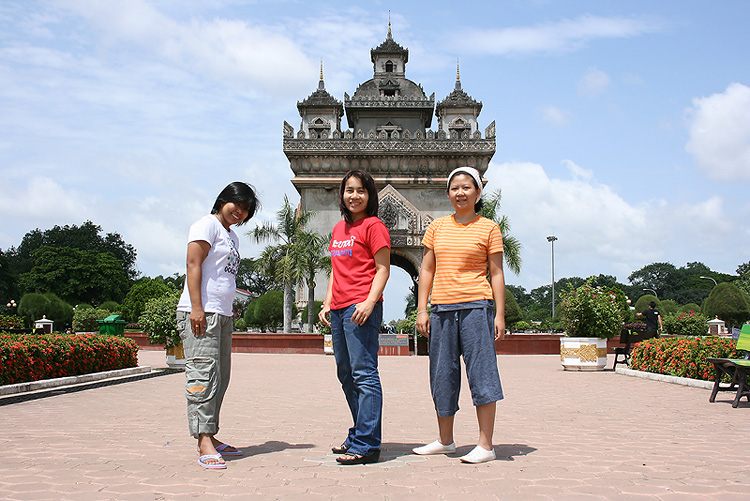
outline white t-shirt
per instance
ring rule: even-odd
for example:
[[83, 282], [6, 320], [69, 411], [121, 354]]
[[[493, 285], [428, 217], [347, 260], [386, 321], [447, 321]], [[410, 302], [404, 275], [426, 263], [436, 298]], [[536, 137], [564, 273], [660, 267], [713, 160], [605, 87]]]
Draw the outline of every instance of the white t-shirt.
[[[188, 243], [196, 241], [207, 241], [211, 246], [202, 266], [201, 296], [204, 313], [216, 313], [227, 316], [233, 316], [232, 304], [235, 296], [236, 284], [235, 280], [240, 260], [238, 235], [233, 230], [224, 228], [215, 215], [207, 215], [192, 224], [189, 231]], [[178, 304], [178, 311], [190, 312], [192, 308], [186, 279], [183, 291]]]

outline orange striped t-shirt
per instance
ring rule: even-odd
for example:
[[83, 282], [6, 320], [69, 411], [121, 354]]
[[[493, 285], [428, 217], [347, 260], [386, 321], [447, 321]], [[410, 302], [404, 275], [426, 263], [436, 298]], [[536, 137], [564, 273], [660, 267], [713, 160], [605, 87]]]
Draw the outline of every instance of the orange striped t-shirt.
[[498, 224], [481, 216], [466, 224], [457, 223], [452, 215], [434, 220], [427, 229], [422, 242], [424, 246], [434, 251], [436, 263], [431, 299], [431, 304], [452, 304], [493, 298], [491, 286], [487, 278], [489, 255], [503, 251], [502, 235]]

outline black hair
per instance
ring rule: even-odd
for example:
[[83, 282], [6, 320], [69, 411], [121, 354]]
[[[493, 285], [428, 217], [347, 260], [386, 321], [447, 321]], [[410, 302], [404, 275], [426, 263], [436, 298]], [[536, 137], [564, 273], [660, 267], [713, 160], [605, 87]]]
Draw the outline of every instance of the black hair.
[[260, 203], [252, 186], [243, 182], [233, 182], [225, 187], [218, 196], [211, 211], [211, 214], [216, 214], [220, 212], [222, 207], [227, 203], [233, 203], [248, 211], [248, 216], [236, 225], [239, 226], [244, 224], [251, 219], [260, 207]]
[[368, 193], [368, 201], [365, 212], [368, 217], [377, 216], [379, 207], [378, 194], [376, 189], [374, 180], [368, 172], [360, 169], [356, 169], [348, 172], [343, 178], [340, 184], [338, 200], [341, 214], [349, 225], [353, 223], [350, 210], [345, 205], [343, 198], [347, 180], [351, 177], [355, 177], [359, 179]]
[[[479, 186], [478, 186], [476, 181], [473, 176], [468, 173], [463, 171], [459, 171], [454, 174], [449, 178], [448, 183], [448, 187], [446, 190], [447, 193], [449, 191], [450, 183], [455, 176], [463, 174], [471, 178], [472, 182], [477, 190], [483, 189]], [[474, 213], [480, 213], [484, 205], [483, 199], [480, 195], [480, 198], [475, 202], [474, 209]]]
[[653, 301], [652, 300], [649, 304], [649, 305], [651, 308], [655, 308], [656, 307], [656, 303]]

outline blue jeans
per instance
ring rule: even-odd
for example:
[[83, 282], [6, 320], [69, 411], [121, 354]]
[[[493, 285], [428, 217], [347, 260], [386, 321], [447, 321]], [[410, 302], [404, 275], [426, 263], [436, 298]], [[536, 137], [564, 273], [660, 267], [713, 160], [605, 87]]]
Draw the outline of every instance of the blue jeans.
[[351, 320], [356, 305], [331, 311], [331, 331], [338, 378], [341, 383], [354, 422], [343, 445], [353, 454], [367, 455], [380, 449], [382, 433], [382, 390], [378, 370], [379, 330], [382, 320], [382, 302], [379, 301], [364, 325], [360, 326], [354, 324]]

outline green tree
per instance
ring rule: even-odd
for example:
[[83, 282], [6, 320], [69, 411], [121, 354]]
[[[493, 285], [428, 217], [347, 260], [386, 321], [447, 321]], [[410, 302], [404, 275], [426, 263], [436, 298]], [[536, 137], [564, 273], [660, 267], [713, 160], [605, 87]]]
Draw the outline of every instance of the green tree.
[[111, 253], [92, 250], [83, 250], [67, 247], [42, 247], [35, 250], [32, 255], [32, 267], [29, 272], [21, 274], [19, 278], [22, 289], [31, 292], [53, 292], [65, 300], [73, 304], [82, 302], [101, 303], [107, 300], [121, 301], [128, 288], [128, 279], [118, 260]]
[[483, 197], [484, 203], [480, 214], [489, 219], [498, 223], [503, 237], [503, 254], [506, 267], [516, 275], [519, 275], [522, 263], [521, 252], [522, 246], [515, 236], [510, 235], [510, 222], [507, 215], [500, 215], [500, 209], [502, 197], [502, 190], [497, 190]]
[[675, 300], [669, 299], [661, 301], [659, 309], [660, 314], [664, 317], [665, 315], [674, 314], [678, 313], [680, 306]]
[[510, 289], [506, 286], [505, 295], [505, 318], [506, 328], [510, 329], [510, 327], [515, 325], [519, 321], [523, 320], [523, 313], [513, 294]]
[[76, 307], [74, 310], [72, 325], [72, 329], [76, 332], [99, 332], [99, 325], [97, 321], [107, 317], [112, 313], [107, 310], [98, 308], [84, 307]]
[[750, 295], [750, 260], [746, 263], [741, 264], [737, 267], [736, 271], [739, 277], [734, 283], [741, 289]]
[[250, 258], [241, 258], [236, 279], [237, 288], [248, 291], [254, 298], [259, 297], [267, 292], [271, 290], [280, 290], [283, 286], [277, 283], [274, 278], [274, 270], [270, 271], [269, 276], [261, 272], [259, 264], [256, 259]]
[[33, 326], [32, 321], [42, 318], [46, 311], [48, 306], [48, 299], [42, 293], [28, 293], [23, 295], [19, 303], [18, 310], [18, 314], [23, 317], [27, 326]]
[[124, 299], [122, 307], [122, 316], [127, 320], [131, 322], [137, 322], [139, 317], [144, 311], [146, 303], [151, 299], [162, 296], [172, 289], [161, 278], [156, 278], [142, 277], [133, 284]]
[[[331, 263], [330, 254], [326, 253], [328, 243], [331, 239], [331, 235], [323, 236], [313, 232], [309, 232], [301, 231], [296, 240], [296, 244], [294, 247], [294, 252], [299, 255], [294, 260], [299, 263], [299, 269], [298, 273], [305, 282], [308, 290], [308, 304], [314, 304], [315, 300], [315, 289], [316, 285], [315, 278], [317, 274], [320, 270], [325, 270], [329, 277], [331, 272]], [[306, 308], [307, 314], [307, 324], [311, 333], [316, 322], [317, 313], [321, 309], [313, 310]]]
[[89, 220], [79, 226], [73, 225], [57, 226], [43, 231], [38, 228], [27, 233], [17, 248], [11, 248], [8, 253], [14, 273], [17, 276], [30, 271], [34, 265], [33, 253], [43, 247], [70, 248], [85, 251], [108, 252], [114, 256], [129, 281], [137, 278], [138, 274], [136, 266], [136, 251], [133, 246], [125, 242], [120, 234], [116, 233], [102, 234], [102, 228]]
[[725, 282], [717, 285], [703, 304], [703, 313], [710, 318], [718, 317], [726, 322], [727, 326], [730, 328], [741, 324], [750, 318], [750, 298], [748, 294], [740, 289], [732, 283]]
[[635, 310], [633, 311], [636, 313], [642, 313], [649, 308], [649, 303], [652, 302], [656, 303], [655, 309], [661, 312], [661, 302], [656, 296], [652, 295], [644, 295], [639, 298], [636, 302], [634, 306]]
[[635, 286], [639, 288], [648, 288], [656, 291], [656, 295], [664, 299], [673, 298], [676, 291], [679, 290], [684, 282], [684, 276], [679, 273], [677, 269], [673, 264], [666, 262], [660, 263], [652, 263], [630, 274], [628, 280]]
[[258, 266], [267, 276], [272, 277], [283, 284], [284, 311], [283, 320], [283, 327], [285, 332], [290, 332], [293, 315], [294, 299], [294, 286], [306, 277], [308, 263], [304, 249], [308, 240], [305, 230], [306, 226], [315, 213], [294, 209], [285, 195], [283, 205], [277, 212], [277, 223], [265, 222], [248, 234], [255, 242], [277, 242], [266, 247], [258, 259]]
[[[280, 291], [273, 290], [252, 301], [249, 305], [245, 313], [245, 321], [249, 325], [263, 329], [274, 328], [280, 325], [284, 322], [284, 294]], [[296, 306], [293, 305], [293, 314], [296, 315]]]

